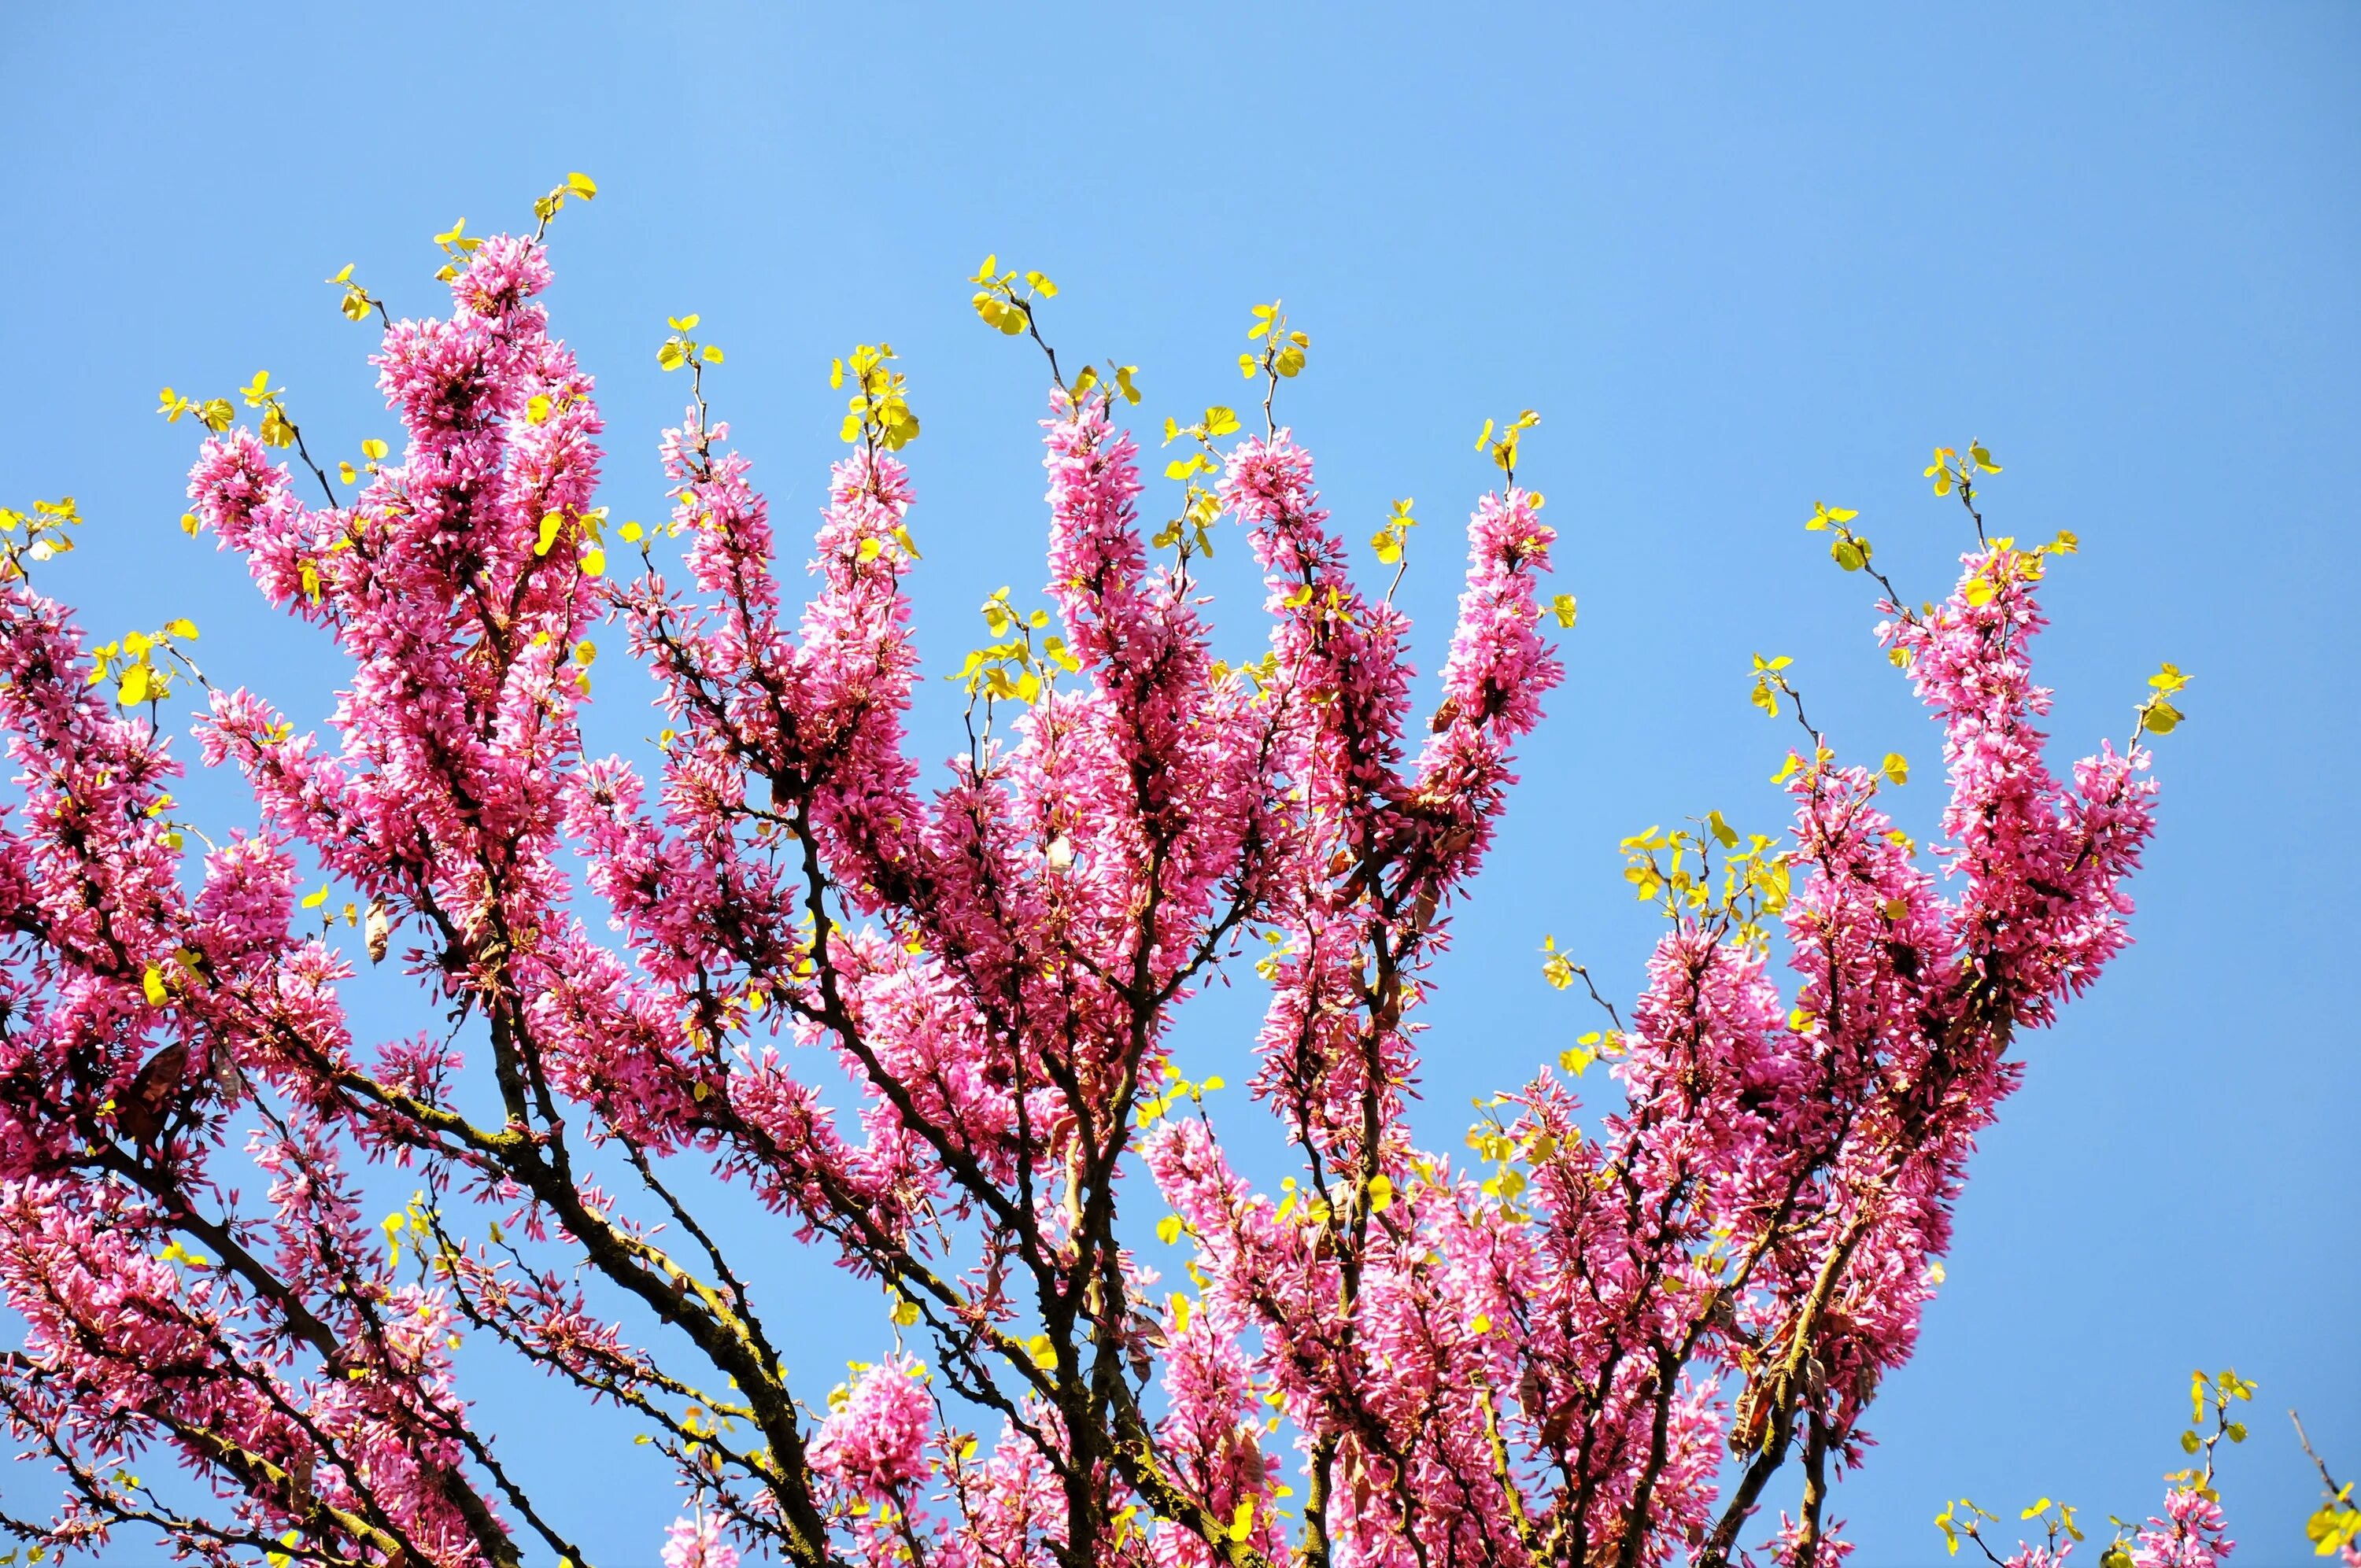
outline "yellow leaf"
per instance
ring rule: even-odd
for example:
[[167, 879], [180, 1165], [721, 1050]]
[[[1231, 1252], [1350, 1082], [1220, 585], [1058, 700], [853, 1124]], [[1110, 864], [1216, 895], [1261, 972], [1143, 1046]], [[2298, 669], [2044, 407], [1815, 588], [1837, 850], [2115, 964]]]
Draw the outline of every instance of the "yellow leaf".
[[387, 442], [378, 438], [368, 438], [362, 443], [362, 449], [365, 458], [371, 461], [382, 460], [388, 454], [390, 449]]
[[553, 546], [563, 525], [562, 513], [552, 511], [544, 515], [540, 521], [534, 551], [535, 556], [545, 555]]
[[1569, 593], [1561, 593], [1553, 598], [1551, 608], [1561, 628], [1570, 629], [1576, 626], [1577, 616], [1577, 602], [1575, 596]]
[[551, 400], [545, 395], [536, 394], [528, 400], [526, 414], [528, 422], [537, 425], [545, 422], [551, 411]]
[[594, 181], [586, 174], [577, 171], [569, 173], [566, 178], [566, 186], [571, 192], [586, 201], [595, 199], [598, 190]]
[[145, 664], [134, 664], [122, 675], [117, 699], [124, 707], [134, 707], [147, 700], [149, 695], [149, 672]]
[[1908, 777], [1908, 764], [1905, 758], [1895, 752], [1889, 752], [1884, 757], [1880, 770], [1884, 776], [1896, 785], [1905, 784]]
[[146, 967], [143, 977], [143, 989], [149, 1005], [161, 1006], [170, 999], [160, 970], [155, 964]]

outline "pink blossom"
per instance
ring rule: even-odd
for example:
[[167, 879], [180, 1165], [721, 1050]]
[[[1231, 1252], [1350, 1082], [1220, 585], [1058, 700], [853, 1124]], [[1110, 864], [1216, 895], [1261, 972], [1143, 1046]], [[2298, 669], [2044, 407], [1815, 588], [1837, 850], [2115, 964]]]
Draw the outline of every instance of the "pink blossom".
[[737, 1568], [741, 1557], [736, 1549], [721, 1538], [719, 1521], [710, 1517], [685, 1517], [675, 1520], [668, 1529], [661, 1557], [665, 1568]]
[[[1566, 671], [1543, 634], [1539, 588], [1559, 536], [1520, 486], [1478, 498], [1434, 707], [1414, 713], [1410, 617], [1358, 584], [1305, 447], [1282, 427], [1222, 450], [1215, 497], [1263, 574], [1261, 657], [1220, 661], [1201, 585], [1143, 529], [1140, 452], [1105, 389], [1055, 389], [1042, 420], [1047, 581], [998, 605], [955, 758], [929, 778], [906, 728], [921, 668], [908, 592], [925, 519], [904, 459], [862, 433], [829, 473], [796, 596], [778, 577], [784, 533], [705, 381], [659, 447], [671, 513], [635, 546], [599, 504], [603, 429], [591, 379], [548, 325], [544, 244], [499, 236], [455, 263], [448, 317], [393, 322], [373, 362], [402, 444], [338, 505], [312, 509], [274, 447], [239, 429], [203, 441], [190, 475], [191, 514], [339, 664], [326, 726], [232, 682], [206, 693], [196, 756], [247, 780], [258, 822], [201, 841], [178, 804], [175, 740], [99, 678], [70, 612], [15, 574], [0, 583], [0, 730], [15, 776], [0, 834], [0, 1287], [27, 1332], [0, 1371], [0, 1421], [66, 1481], [44, 1542], [89, 1546], [135, 1524], [195, 1562], [293, 1534], [320, 1559], [462, 1568], [576, 1550], [527, 1497], [464, 1392], [456, 1351], [473, 1338], [627, 1414], [689, 1490], [666, 1568], [735, 1568], [741, 1548], [798, 1563], [1062, 1565], [1728, 1563], [1750, 1540], [1784, 1564], [1837, 1565], [1851, 1549], [1815, 1500], [1866, 1458], [1868, 1407], [1914, 1348], [1973, 1152], [2059, 1010], [2122, 949], [2157, 796], [2144, 745], [2051, 769], [2031, 660], [2044, 556], [1980, 547], [1944, 603], [1880, 628], [1942, 735], [1950, 792], [1938, 842], [1915, 845], [1884, 810], [1882, 780], [1815, 734], [1788, 773], [1788, 829], [1744, 841], [1727, 827], [1634, 840], [1633, 880], [1666, 917], [1632, 1001], [1592, 1043], [1483, 1104], [1466, 1144], [1420, 1109], [1422, 1033], [1455, 909], [1493, 844], [1526, 738]], [[884, 1354], [819, 1413], [778, 1335], [797, 1318], [737, 1261], [788, 1235], [881, 1291]], [[1234, 1158], [1215, 1084], [1175, 1049], [1186, 1003], [1229, 982], [1268, 984], [1248, 1081], [1264, 1157]], [[587, 756], [581, 729], [605, 637], [646, 668], [662, 731], [640, 758]], [[2230, 1549], [2213, 1503], [2180, 1490], [2132, 1548], [2140, 1564], [2213, 1564]], [[414, 983], [421, 1013], [378, 1039], [346, 1009], [355, 972], [383, 962]], [[123, 1479], [156, 1452], [196, 1475], [187, 1513]], [[715, 1180], [774, 1218], [754, 1239], [706, 1223]], [[1292, 1174], [1257, 1190], [1272, 1148]]]
[[889, 1496], [927, 1476], [930, 1467], [925, 1453], [934, 1423], [934, 1407], [918, 1365], [906, 1356], [893, 1356], [861, 1372], [843, 1398], [820, 1425], [810, 1450], [815, 1469], [860, 1492]]

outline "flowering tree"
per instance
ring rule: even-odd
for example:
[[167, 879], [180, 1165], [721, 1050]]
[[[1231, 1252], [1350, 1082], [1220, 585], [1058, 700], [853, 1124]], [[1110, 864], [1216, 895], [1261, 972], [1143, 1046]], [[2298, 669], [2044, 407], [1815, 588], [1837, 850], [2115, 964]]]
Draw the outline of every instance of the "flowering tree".
[[[2128, 877], [2153, 824], [2146, 737], [2178, 722], [2168, 665], [2125, 746], [2050, 773], [2028, 657], [2050, 545], [1985, 537], [1976, 495], [1991, 455], [1940, 451], [1929, 473], [1975, 534], [1945, 600], [1910, 609], [1841, 509], [1817, 510], [1839, 564], [1878, 581], [1879, 641], [1942, 726], [1950, 794], [1940, 845], [1914, 845], [1879, 804], [1906, 765], [1850, 766], [1807, 724], [1784, 772], [1792, 833], [1742, 839], [1721, 818], [1627, 840], [1632, 883], [1667, 921], [1636, 1004], [1486, 1111], [1467, 1163], [1417, 1144], [1406, 1113], [1429, 968], [1502, 812], [1516, 744], [1563, 674], [1543, 634], [1554, 532], [1515, 472], [1529, 414], [1484, 437], [1503, 482], [1477, 504], [1441, 702], [1413, 726], [1404, 615], [1361, 587], [1275, 401], [1310, 345], [1274, 307], [1257, 308], [1244, 368], [1261, 396], [1258, 433], [1225, 408], [1179, 429], [1181, 515], [1152, 538], [1142, 524], [1131, 368], [1048, 369], [1048, 609], [988, 603], [994, 642], [966, 662], [967, 745], [930, 795], [902, 729], [919, 665], [907, 626], [913, 412], [892, 350], [862, 346], [835, 368], [851, 401], [799, 618], [785, 609], [768, 511], [701, 385], [722, 356], [681, 318], [659, 356], [693, 391], [661, 448], [675, 509], [653, 531], [609, 520], [591, 380], [546, 326], [547, 225], [583, 178], [545, 197], [530, 237], [445, 236], [448, 318], [399, 321], [346, 270], [346, 313], [383, 329], [374, 366], [406, 439], [329, 477], [267, 377], [232, 400], [163, 400], [207, 425], [184, 525], [243, 556], [267, 600], [325, 632], [352, 663], [329, 739], [296, 732], [261, 696], [203, 682], [184, 621], [92, 649], [30, 574], [71, 540], [71, 502], [5, 516], [0, 713], [21, 795], [0, 832], [0, 1279], [27, 1332], [0, 1371], [8, 1424], [65, 1482], [55, 1514], [5, 1521], [48, 1549], [136, 1531], [192, 1560], [434, 1567], [625, 1558], [538, 1508], [470, 1413], [451, 1353], [474, 1335], [636, 1417], [687, 1492], [665, 1562], [924, 1564], [1610, 1564], [1840, 1562], [1826, 1501], [1882, 1377], [1909, 1355], [1973, 1141], [2020, 1076], [2012, 1051], [2125, 946]], [[791, 1384], [774, 1323], [682, 1172], [733, 1182], [888, 1297], [876, 1360], [831, 1395]], [[1246, 1181], [1167, 1049], [1176, 1010], [1247, 952], [1270, 988], [1251, 1090], [1299, 1160], [1276, 1196]], [[595, 630], [614, 621], [662, 689], [659, 775], [582, 751]], [[1213, 659], [1191, 571], [1224, 518], [1243, 527], [1267, 582], [1268, 652], [1243, 668]], [[190, 862], [165, 705], [203, 686], [198, 751], [248, 780], [261, 820]], [[438, 1033], [360, 1040], [337, 990], [361, 959], [398, 959], [448, 1017]], [[2137, 1564], [2210, 1562], [2223, 1543], [2206, 1469], [2114, 1551]], [[983, 319], [1038, 343], [1049, 280], [983, 267]], [[413, 1172], [419, 1197], [381, 1226], [363, 1212], [362, 1167]], [[1803, 720], [1783, 660], [1758, 661], [1757, 702]], [[1594, 1061], [1620, 1091], [1586, 1131], [1576, 1085]], [[831, 1055], [851, 1093], [832, 1104], [797, 1052]], [[1761, 1524], [1791, 1464], [1801, 1497]], [[1408, 504], [1376, 540], [1398, 564]]]

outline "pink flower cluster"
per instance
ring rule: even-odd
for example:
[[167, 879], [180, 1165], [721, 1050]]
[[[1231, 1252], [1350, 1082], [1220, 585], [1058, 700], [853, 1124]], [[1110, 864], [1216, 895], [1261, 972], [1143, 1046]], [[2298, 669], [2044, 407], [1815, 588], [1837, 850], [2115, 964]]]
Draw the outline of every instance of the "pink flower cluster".
[[665, 1568], [737, 1568], [741, 1554], [721, 1537], [719, 1520], [712, 1519], [682, 1518], [670, 1526], [660, 1556]]
[[857, 1493], [890, 1497], [928, 1475], [931, 1468], [927, 1453], [935, 1422], [934, 1406], [926, 1387], [923, 1368], [907, 1357], [896, 1356], [862, 1371], [844, 1398], [819, 1426], [809, 1453], [815, 1470]]
[[[966, 748], [930, 789], [911, 752], [913, 476], [867, 433], [831, 474], [800, 613], [786, 611], [768, 506], [702, 393], [661, 444], [672, 512], [637, 548], [598, 503], [600, 426], [589, 379], [547, 326], [541, 241], [489, 239], [456, 268], [448, 318], [392, 323], [375, 362], [405, 444], [341, 505], [311, 509], [270, 448], [242, 430], [206, 442], [189, 482], [197, 521], [349, 664], [327, 734], [302, 733], [254, 692], [214, 690], [196, 744], [250, 782], [260, 822], [187, 862], [169, 737], [105, 700], [66, 610], [20, 580], [0, 585], [0, 718], [17, 792], [0, 825], [0, 1283], [27, 1334], [0, 1370], [0, 1420], [66, 1483], [55, 1516], [0, 1522], [57, 1546], [136, 1530], [206, 1563], [297, 1541], [312, 1561], [446, 1568], [588, 1555], [527, 1494], [463, 1395], [451, 1353], [472, 1336], [630, 1414], [694, 1505], [663, 1548], [666, 1568], [735, 1568], [741, 1550], [796, 1563], [1387, 1567], [1842, 1562], [1827, 1487], [1862, 1457], [1877, 1384], [1910, 1355], [1975, 1140], [2019, 1077], [2015, 1047], [2119, 951], [2155, 795], [2140, 747], [2050, 773], [2030, 664], [2038, 559], [2002, 545], [1974, 552], [1947, 602], [1883, 627], [1946, 738], [1946, 840], [1922, 854], [1883, 809], [1880, 779], [1812, 742], [1792, 774], [1793, 833], [1776, 848], [1698, 838], [1649, 870], [1671, 916], [1635, 1006], [1599, 1046], [1621, 1093], [1592, 1124], [1569, 1076], [1548, 1070], [1486, 1108], [1465, 1162], [1415, 1140], [1421, 1007], [1561, 665], [1540, 630], [1555, 532], [1516, 485], [1478, 501], [1437, 706], [1414, 718], [1407, 615], [1356, 587], [1305, 449], [1283, 428], [1229, 446], [1217, 489], [1265, 576], [1268, 647], [1243, 669], [1218, 661], [1193, 583], [1147, 543], [1137, 450], [1105, 388], [1055, 390], [1047, 410], [1048, 607], [994, 610], [1024, 686], [975, 686]], [[884, 1290], [896, 1347], [818, 1412], [792, 1386], [781, 1312], [734, 1259], [778, 1242], [717, 1232], [682, 1172], [742, 1186], [796, 1241]], [[1246, 1180], [1171, 1056], [1178, 1009], [1251, 962], [1270, 984], [1250, 1088], [1295, 1171], [1275, 1193]], [[595, 633], [610, 620], [655, 684], [664, 730], [643, 760], [583, 754]], [[363, 958], [400, 961], [433, 1014], [393, 1038], [363, 1042], [339, 992]], [[2142, 1564], [2209, 1564], [2228, 1549], [2210, 1504], [2178, 1492], [2138, 1545]], [[201, 1507], [137, 1477], [149, 1453], [192, 1473]], [[1794, 1465], [1801, 1498], [1753, 1543], [1774, 1475]], [[380, 1223], [364, 1194], [395, 1172], [412, 1200]]]

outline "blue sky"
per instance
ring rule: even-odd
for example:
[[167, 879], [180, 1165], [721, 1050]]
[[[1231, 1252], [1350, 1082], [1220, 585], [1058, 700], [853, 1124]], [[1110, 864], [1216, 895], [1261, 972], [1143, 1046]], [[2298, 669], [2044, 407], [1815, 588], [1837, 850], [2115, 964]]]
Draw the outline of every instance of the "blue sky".
[[[267, 366], [331, 454], [392, 430], [325, 277], [347, 262], [401, 313], [437, 309], [429, 234], [527, 223], [532, 196], [583, 169], [602, 194], [558, 220], [555, 322], [601, 381], [618, 516], [659, 510], [654, 440], [684, 390], [654, 367], [664, 315], [695, 309], [730, 357], [714, 389], [791, 540], [837, 452], [829, 356], [885, 337], [913, 376], [921, 647], [940, 671], [974, 642], [984, 593], [1039, 587], [1038, 362], [975, 322], [961, 281], [987, 250], [1059, 280], [1053, 335], [1071, 353], [1137, 364], [1155, 419], [1233, 396], [1247, 304], [1281, 296], [1314, 349], [1283, 411], [1319, 457], [1330, 502], [1362, 534], [1406, 494], [1422, 517], [1404, 595], [1438, 663], [1484, 417], [1541, 410], [1520, 472], [1547, 492], [1583, 620], [1504, 839], [1442, 971], [1422, 1134], [1455, 1145], [1467, 1097], [1518, 1080], [1587, 1024], [1538, 978], [1544, 931], [1628, 996], [1653, 931], [1618, 875], [1620, 835], [1709, 808], [1767, 827], [1784, 737], [1746, 705], [1749, 653], [1784, 652], [1840, 749], [1920, 762], [1904, 810], [1931, 824], [1936, 739], [1871, 643], [1866, 598], [1799, 526], [1816, 497], [1854, 508], [1901, 584], [1938, 592], [1961, 530], [1918, 477], [1930, 445], [1984, 439], [2005, 465], [1988, 513], [2002, 532], [2077, 532], [2084, 551], [2055, 573], [2039, 674], [2056, 687], [2059, 763], [2125, 728], [2159, 658], [2190, 671], [2189, 724], [2159, 747], [2165, 806], [2129, 952], [2055, 1030], [2025, 1042], [2029, 1079], [1978, 1155], [1944, 1293], [1870, 1419], [1881, 1447], [1838, 1495], [1867, 1568], [1938, 1559], [1931, 1515], [1960, 1491], [2005, 1512], [2048, 1495], [2101, 1515], [2147, 1510], [2171, 1466], [2190, 1368], [2230, 1365], [2261, 1382], [2254, 1434], [2222, 1484], [2246, 1564], [2295, 1563], [2314, 1488], [2281, 1412], [2292, 1403], [2345, 1473], [2361, 1472], [2361, 1146], [2348, 894], [2357, 557], [2348, 523], [2361, 345], [2361, 10], [2334, 5], [1752, 8], [1283, 6], [1156, 15], [1122, 8], [613, 7], [403, 5], [289, 16], [193, 7], [16, 7], [0, 26], [12, 100], [0, 161], [0, 501], [76, 494], [84, 547], [49, 576], [101, 636], [192, 615], [215, 678], [254, 684], [316, 723], [339, 675], [321, 644], [262, 609], [237, 566], [176, 531], [190, 433], [153, 416], [158, 386], [214, 394]], [[609, 1561], [630, 1562], [671, 1513], [662, 1477], [612, 1458], [619, 1424], [487, 1366], [484, 1416]], [[883, 1310], [825, 1270], [790, 1260], [775, 1272], [809, 1325], [807, 1398], [882, 1342]], [[1252, 999], [1233, 993], [1191, 1023], [1185, 1058], [1205, 1069], [1243, 1059]], [[655, 725], [602, 668], [600, 744], [627, 746]], [[390, 1033], [416, 1022], [400, 986], [357, 985], [362, 1016]], [[1236, 547], [1214, 563], [1240, 651], [1255, 637]], [[915, 718], [929, 756], [952, 749], [957, 716], [939, 682]], [[205, 821], [247, 820], [229, 780], [186, 792]], [[12, 1508], [38, 1478], [0, 1471]]]

